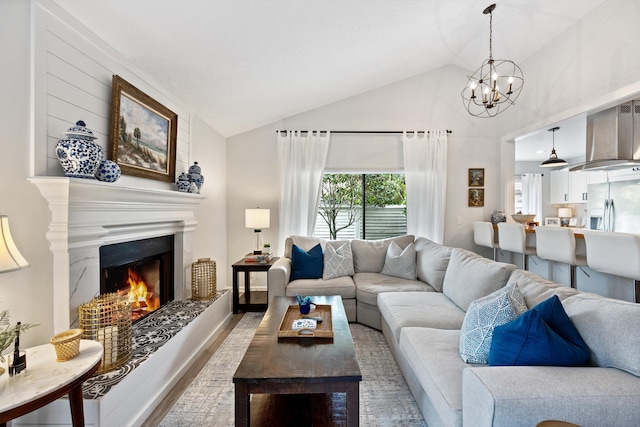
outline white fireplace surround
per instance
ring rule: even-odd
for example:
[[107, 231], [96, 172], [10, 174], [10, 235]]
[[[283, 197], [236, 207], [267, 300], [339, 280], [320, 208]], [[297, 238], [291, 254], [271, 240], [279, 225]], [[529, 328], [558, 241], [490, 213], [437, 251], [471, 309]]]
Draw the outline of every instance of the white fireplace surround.
[[77, 325], [78, 307], [99, 294], [100, 281], [99, 248], [105, 245], [174, 234], [175, 238], [174, 299], [179, 300], [191, 297], [186, 276], [193, 260], [193, 233], [197, 224], [194, 211], [204, 199], [202, 195], [169, 190], [137, 188], [85, 179], [60, 177], [34, 177], [29, 180], [37, 186], [40, 192], [47, 201], [51, 212], [51, 220], [47, 234], [53, 256], [53, 309], [54, 331], [59, 332]]

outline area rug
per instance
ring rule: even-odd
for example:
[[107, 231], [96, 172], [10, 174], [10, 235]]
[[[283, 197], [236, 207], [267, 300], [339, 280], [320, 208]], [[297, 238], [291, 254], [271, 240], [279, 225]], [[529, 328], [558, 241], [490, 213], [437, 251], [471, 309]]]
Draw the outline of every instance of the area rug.
[[[244, 354], [264, 313], [246, 313], [161, 422], [160, 426], [168, 427], [185, 426], [234, 426], [234, 388], [232, 377]], [[426, 426], [421, 414], [381, 332], [359, 324], [351, 324], [351, 331], [354, 341], [356, 353], [363, 377], [360, 387], [360, 425], [373, 427]]]

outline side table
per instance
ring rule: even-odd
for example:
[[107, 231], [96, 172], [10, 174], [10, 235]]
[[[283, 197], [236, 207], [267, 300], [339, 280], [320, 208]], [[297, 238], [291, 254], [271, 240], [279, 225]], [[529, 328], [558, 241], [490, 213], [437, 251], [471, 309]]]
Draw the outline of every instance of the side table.
[[72, 418], [72, 423], [74, 427], [84, 426], [82, 383], [92, 376], [98, 369], [102, 360], [103, 347], [99, 342], [88, 340], [80, 340], [80, 354], [72, 360], [57, 363], [55, 350], [52, 344], [46, 344], [26, 349], [27, 361], [27, 370], [12, 377], [6, 372], [0, 376], [0, 394], [2, 398], [0, 402], [0, 426], [4, 426], [6, 422], [35, 410], [67, 394], [69, 395]]
[[[232, 265], [233, 283], [233, 314], [237, 314], [240, 309], [248, 311], [255, 311], [266, 310], [268, 303], [268, 293], [265, 291], [250, 291], [250, 272], [267, 272], [270, 268], [280, 257], [272, 257], [270, 261], [266, 263], [250, 262], [246, 262], [244, 258]], [[239, 274], [244, 271], [244, 294], [240, 297], [239, 288]]]

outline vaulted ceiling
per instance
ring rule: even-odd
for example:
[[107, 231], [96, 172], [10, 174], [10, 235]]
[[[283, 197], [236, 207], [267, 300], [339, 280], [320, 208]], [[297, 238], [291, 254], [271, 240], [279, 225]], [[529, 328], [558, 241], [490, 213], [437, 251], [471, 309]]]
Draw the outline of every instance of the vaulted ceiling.
[[[474, 71], [488, 55], [489, 17], [481, 12], [492, 0], [89, 0], [53, 0], [59, 5], [143, 71], [180, 99], [203, 119], [226, 137], [238, 134], [289, 116], [451, 64]], [[505, 0], [498, 2], [493, 15], [494, 57], [511, 59], [520, 63], [606, 0]]]

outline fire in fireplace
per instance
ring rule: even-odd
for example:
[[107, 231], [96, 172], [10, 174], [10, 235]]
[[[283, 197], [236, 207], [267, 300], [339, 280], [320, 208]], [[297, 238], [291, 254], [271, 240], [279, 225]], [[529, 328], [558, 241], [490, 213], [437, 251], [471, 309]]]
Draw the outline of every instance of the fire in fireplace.
[[156, 310], [173, 299], [173, 286], [174, 236], [172, 235], [104, 246], [100, 248], [100, 259], [101, 277], [100, 290], [102, 294], [116, 292], [120, 295], [128, 297], [132, 307], [132, 320], [136, 321]]

